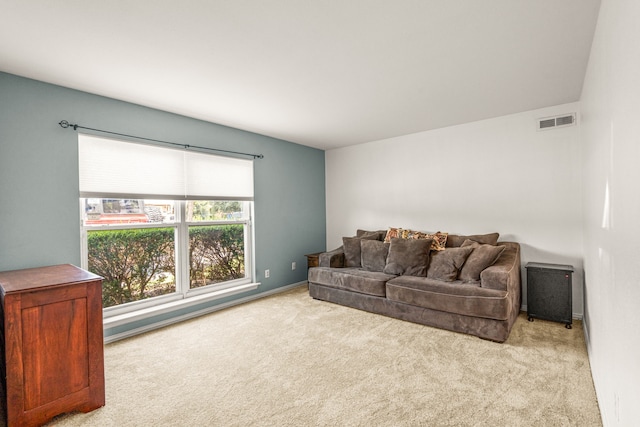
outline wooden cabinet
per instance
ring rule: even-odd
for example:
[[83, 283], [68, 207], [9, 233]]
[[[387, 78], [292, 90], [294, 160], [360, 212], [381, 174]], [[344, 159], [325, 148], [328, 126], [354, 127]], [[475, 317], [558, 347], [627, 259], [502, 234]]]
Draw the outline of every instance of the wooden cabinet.
[[4, 415], [8, 426], [35, 426], [44, 424], [56, 415], [72, 411], [88, 412], [105, 405], [102, 312], [102, 278], [72, 265], [59, 265], [47, 267], [1, 272], [0, 279], [2, 350], [3, 361], [2, 366]]
[[305, 255], [307, 259], [307, 264], [308, 268], [316, 267], [319, 266], [319, 255], [322, 253], [314, 253], [310, 254]]

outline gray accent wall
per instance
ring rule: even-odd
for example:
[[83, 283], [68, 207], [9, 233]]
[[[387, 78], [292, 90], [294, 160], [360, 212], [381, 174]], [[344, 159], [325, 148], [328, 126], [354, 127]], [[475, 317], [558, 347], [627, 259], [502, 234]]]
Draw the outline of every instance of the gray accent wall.
[[[324, 151], [248, 132], [4, 73], [0, 73], [0, 271], [67, 263], [81, 265], [78, 172], [77, 132], [59, 127], [58, 122], [64, 120], [84, 126], [179, 143], [244, 152], [264, 154], [264, 159], [255, 160], [255, 263], [260, 286], [257, 290], [231, 298], [244, 298], [248, 295], [270, 291], [306, 280], [306, 254], [325, 250], [325, 170]], [[264, 278], [265, 268], [270, 270], [270, 278]], [[294, 260], [297, 264], [296, 270], [290, 269]], [[229, 298], [211, 303], [228, 302]]]

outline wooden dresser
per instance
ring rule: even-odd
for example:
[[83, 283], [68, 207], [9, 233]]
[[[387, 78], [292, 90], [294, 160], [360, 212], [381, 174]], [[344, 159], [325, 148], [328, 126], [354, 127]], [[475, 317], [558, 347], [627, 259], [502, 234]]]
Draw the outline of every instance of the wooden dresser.
[[3, 411], [8, 426], [36, 426], [44, 424], [57, 415], [72, 411], [88, 412], [105, 405], [102, 311], [102, 278], [72, 265], [58, 265], [47, 267], [0, 272], [0, 288], [2, 375]]

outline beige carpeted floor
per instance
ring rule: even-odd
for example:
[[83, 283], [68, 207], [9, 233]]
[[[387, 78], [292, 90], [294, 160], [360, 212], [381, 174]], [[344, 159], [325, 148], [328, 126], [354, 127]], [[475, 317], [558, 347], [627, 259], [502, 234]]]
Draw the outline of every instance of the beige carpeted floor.
[[106, 406], [87, 414], [69, 414], [58, 417], [50, 425], [59, 426], [533, 426], [600, 426], [601, 422], [590, 372], [581, 322], [568, 331], [562, 324], [538, 320], [529, 323], [521, 313], [507, 342], [500, 344], [465, 335], [414, 324], [311, 299], [304, 287], [232, 308], [105, 346]]

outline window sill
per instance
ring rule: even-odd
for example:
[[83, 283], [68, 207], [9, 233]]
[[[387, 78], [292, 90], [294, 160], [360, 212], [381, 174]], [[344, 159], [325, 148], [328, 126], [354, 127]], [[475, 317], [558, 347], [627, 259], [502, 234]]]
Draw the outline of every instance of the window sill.
[[167, 313], [223, 298], [259, 288], [260, 282], [240, 285], [216, 291], [204, 293], [198, 295], [145, 308], [109, 317], [103, 319], [103, 329], [108, 329], [113, 328]]

